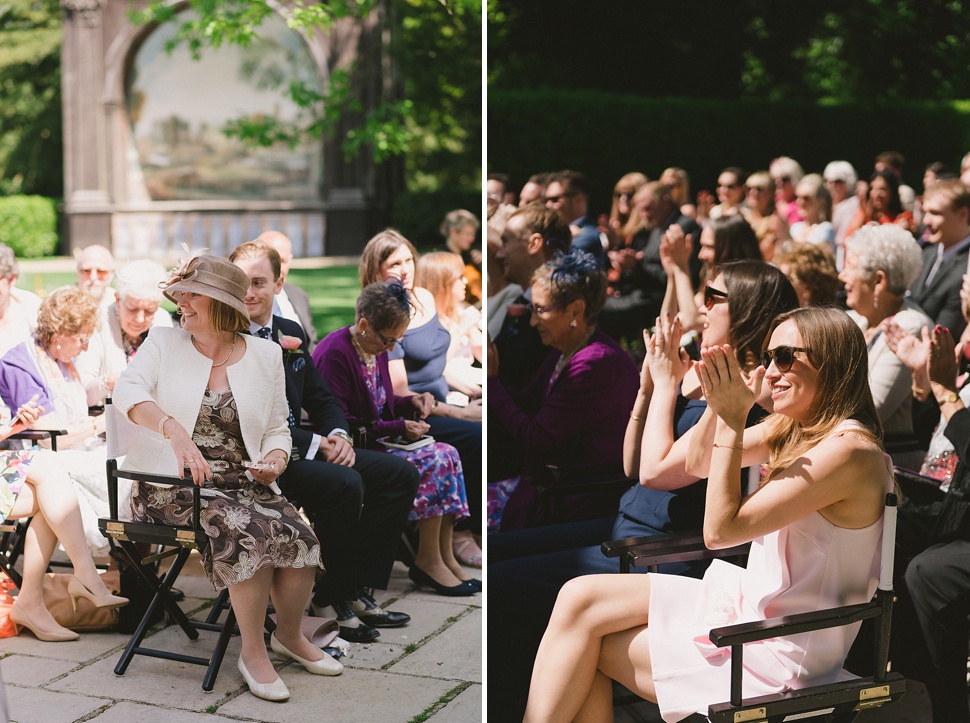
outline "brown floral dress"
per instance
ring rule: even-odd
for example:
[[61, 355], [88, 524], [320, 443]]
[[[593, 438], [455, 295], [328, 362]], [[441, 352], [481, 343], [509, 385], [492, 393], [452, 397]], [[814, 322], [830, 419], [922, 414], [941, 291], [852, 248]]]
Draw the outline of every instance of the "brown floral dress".
[[[314, 566], [323, 569], [318, 539], [291, 503], [262, 484], [248, 480], [242, 463], [247, 457], [240, 429], [237, 410], [231, 389], [221, 393], [205, 392], [193, 436], [194, 441], [208, 462], [212, 473], [213, 487], [203, 490], [201, 504], [201, 524], [211, 541], [202, 554], [203, 569], [215, 588], [219, 590], [250, 578], [260, 569], [267, 566], [277, 568]], [[190, 488], [168, 487], [134, 482], [131, 493], [132, 511], [135, 520], [165, 524], [188, 525], [191, 519], [192, 492]]]

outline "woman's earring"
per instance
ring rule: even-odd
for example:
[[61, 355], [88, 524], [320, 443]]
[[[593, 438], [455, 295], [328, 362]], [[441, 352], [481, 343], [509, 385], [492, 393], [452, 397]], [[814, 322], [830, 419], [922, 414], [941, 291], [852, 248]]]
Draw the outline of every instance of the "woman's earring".
[[61, 350], [61, 346], [60, 344], [56, 344], [55, 347], [56, 350]]
[[873, 304], [874, 308], [878, 308], [879, 306], [879, 300], [878, 295], [877, 293], [874, 297]]
[[366, 331], [364, 330], [360, 330], [359, 332], [359, 336], [361, 337], [365, 337], [366, 335]]
[[570, 327], [575, 328], [577, 327], [577, 321], [576, 319], [572, 319], [570, 322]]

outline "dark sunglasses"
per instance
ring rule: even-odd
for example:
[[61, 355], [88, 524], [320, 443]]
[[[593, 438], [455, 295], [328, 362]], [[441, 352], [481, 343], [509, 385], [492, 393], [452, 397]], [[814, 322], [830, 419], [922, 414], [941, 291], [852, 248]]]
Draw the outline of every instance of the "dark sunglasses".
[[763, 351], [761, 355], [761, 364], [766, 370], [773, 360], [779, 372], [789, 372], [793, 364], [795, 352], [803, 352], [807, 353], [808, 349], [789, 346], [780, 346], [773, 349]]
[[727, 293], [714, 288], [708, 285], [709, 286], [705, 286], [704, 297], [704, 305], [707, 310], [711, 310], [717, 303], [726, 303], [728, 300], [728, 295]]

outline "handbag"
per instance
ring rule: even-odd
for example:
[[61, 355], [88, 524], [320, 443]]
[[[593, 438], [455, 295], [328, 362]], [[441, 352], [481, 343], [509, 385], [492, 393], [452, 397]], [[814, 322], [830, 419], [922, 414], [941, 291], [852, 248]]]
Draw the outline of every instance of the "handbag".
[[14, 600], [11, 592], [16, 589], [16, 586], [4, 570], [0, 570], [0, 638], [13, 637], [17, 635], [17, 630], [16, 626], [9, 618], [10, 613]]
[[[78, 632], [108, 630], [116, 628], [119, 618], [119, 610], [115, 608], [99, 608], [86, 598], [76, 598], [76, 609], [68, 592], [68, 584], [73, 575], [56, 573], [46, 573], [43, 583], [43, 592], [45, 604], [57, 623], [64, 627]], [[120, 577], [118, 571], [109, 571], [102, 574], [102, 580], [111, 593], [116, 594], [120, 592]]]

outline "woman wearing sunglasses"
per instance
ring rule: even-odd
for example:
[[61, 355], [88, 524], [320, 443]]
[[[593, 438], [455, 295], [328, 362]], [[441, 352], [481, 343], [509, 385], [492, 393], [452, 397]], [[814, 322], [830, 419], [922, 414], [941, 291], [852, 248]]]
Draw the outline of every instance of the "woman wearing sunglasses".
[[882, 323], [889, 319], [908, 333], [919, 338], [922, 326], [933, 328], [933, 322], [920, 308], [903, 296], [922, 269], [921, 253], [917, 243], [909, 232], [891, 224], [880, 225], [872, 224], [861, 228], [845, 240], [846, 257], [843, 269], [839, 276], [845, 287], [849, 315], [862, 330], [867, 343], [871, 393], [885, 433], [885, 445], [895, 464], [911, 469], [918, 469], [925, 455], [925, 443], [920, 442], [915, 435], [912, 412], [913, 385], [911, 372], [892, 351], [882, 330]]
[[[612, 708], [612, 679], [658, 704], [665, 721], [678, 721], [724, 698], [729, 689], [728, 653], [706, 641], [712, 627], [869, 601], [878, 579], [883, 499], [891, 484], [887, 459], [880, 445], [881, 429], [868, 385], [865, 341], [859, 328], [838, 309], [802, 308], [778, 316], [767, 339], [761, 365], [746, 379], [730, 345], [705, 348], [697, 370], [710, 408], [691, 435], [688, 470], [708, 476], [703, 537], [710, 548], [722, 548], [753, 541], [746, 569], [717, 559], [700, 580], [662, 574], [595, 576], [570, 582], [560, 594], [536, 662], [525, 721], [608, 719]], [[837, 681], [857, 625], [751, 643], [745, 647], [742, 695], [749, 697]], [[745, 420], [765, 384], [775, 412], [760, 425], [745, 429]], [[738, 482], [742, 466], [764, 465], [761, 486], [745, 497]]]
[[[532, 281], [531, 325], [537, 329], [543, 344], [553, 348], [533, 378], [520, 393], [514, 393], [499, 378], [500, 355], [494, 345], [489, 346], [487, 372], [490, 409], [519, 444], [525, 464], [518, 477], [488, 484], [489, 531], [517, 529], [551, 523], [535, 505], [535, 487], [522, 478], [542, 473], [548, 463], [569, 470], [620, 465], [623, 428], [636, 393], [637, 371], [630, 357], [613, 339], [598, 329], [595, 321], [606, 300], [606, 275], [592, 255], [576, 250], [553, 259], [535, 271]], [[601, 517], [615, 510], [621, 492], [596, 491], [566, 495], [560, 507], [563, 520], [580, 520]]]

